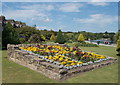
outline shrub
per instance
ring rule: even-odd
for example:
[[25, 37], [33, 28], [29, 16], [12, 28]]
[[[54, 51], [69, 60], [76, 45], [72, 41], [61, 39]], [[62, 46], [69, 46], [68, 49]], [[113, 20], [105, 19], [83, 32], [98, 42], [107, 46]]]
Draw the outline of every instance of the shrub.
[[77, 42], [79, 43], [75, 43], [75, 46], [78, 47], [78, 46], [85, 47], [98, 47], [98, 45], [89, 43], [82, 42], [84, 43]]

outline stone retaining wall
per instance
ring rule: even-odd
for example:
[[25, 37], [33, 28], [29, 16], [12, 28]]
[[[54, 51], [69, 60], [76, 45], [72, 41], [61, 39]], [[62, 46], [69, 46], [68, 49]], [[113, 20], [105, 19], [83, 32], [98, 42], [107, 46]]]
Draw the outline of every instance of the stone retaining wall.
[[[8, 59], [13, 61], [18, 64], [22, 65], [36, 71], [41, 73], [50, 78], [57, 80], [63, 80], [68, 78], [72, 76], [75, 76], [76, 74], [92, 70], [96, 68], [97, 68], [108, 65], [112, 63], [115, 63], [117, 59], [113, 58], [112, 58], [109, 60], [100, 62], [100, 63], [91, 64], [86, 66], [78, 67], [70, 69], [66, 69], [62, 68], [59, 66], [55, 64], [51, 63], [39, 58], [39, 57], [33, 54], [31, 54], [27, 52], [25, 52], [19, 49], [19, 47], [24, 46], [32, 45], [37, 46], [37, 44], [25, 44], [11, 45], [9, 44], [7, 45]], [[62, 46], [64, 46], [63, 44]]]

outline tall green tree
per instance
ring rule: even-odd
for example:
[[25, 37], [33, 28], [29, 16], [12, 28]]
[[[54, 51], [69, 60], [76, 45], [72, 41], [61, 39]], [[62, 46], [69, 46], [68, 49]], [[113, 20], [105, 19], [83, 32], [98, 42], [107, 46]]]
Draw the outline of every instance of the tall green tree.
[[59, 32], [57, 34], [56, 42], [60, 44], [64, 44], [66, 41], [64, 35], [63, 35], [61, 30], [59, 30]]
[[14, 29], [10, 23], [9, 23], [7, 24], [3, 27], [2, 36], [2, 43], [3, 47], [5, 47], [6, 49], [7, 45], [8, 44], [16, 44], [20, 43], [19, 40], [17, 32], [15, 31], [15, 27]]
[[113, 38], [115, 42], [117, 42], [118, 38], [119, 40], [120, 32], [117, 32], [114, 36], [113, 34]]
[[50, 38], [51, 42], [52, 41], [56, 40], [56, 38], [54, 34], [52, 34]]
[[120, 35], [117, 41], [117, 43], [116, 52], [117, 50], [120, 56]]
[[77, 41], [80, 42], [84, 42], [85, 40], [83, 35], [81, 33], [78, 37]]

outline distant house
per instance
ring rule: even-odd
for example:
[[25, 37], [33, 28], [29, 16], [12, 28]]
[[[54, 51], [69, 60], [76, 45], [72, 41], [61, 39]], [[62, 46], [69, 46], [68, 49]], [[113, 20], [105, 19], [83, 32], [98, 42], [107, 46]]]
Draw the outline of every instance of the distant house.
[[16, 21], [13, 19], [6, 19], [5, 16], [0, 16], [0, 24], [3, 25], [9, 23], [15, 28], [25, 27], [26, 25], [26, 24], [20, 21]]

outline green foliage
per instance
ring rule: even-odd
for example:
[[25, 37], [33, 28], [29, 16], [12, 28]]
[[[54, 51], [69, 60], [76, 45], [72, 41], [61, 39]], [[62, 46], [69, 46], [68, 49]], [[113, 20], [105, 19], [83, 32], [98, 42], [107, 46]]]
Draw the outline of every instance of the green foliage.
[[56, 38], [54, 34], [52, 34], [50, 38], [51, 42], [52, 41], [56, 40]]
[[45, 35], [43, 36], [47, 39], [45, 40], [50, 40], [51, 35], [54, 33], [55, 35], [54, 31], [41, 30], [38, 30], [38, 31], [41, 35]]
[[28, 40], [30, 37], [31, 36], [34, 34], [38, 34], [39, 36], [39, 32], [33, 27], [28, 26], [24, 27], [17, 29], [16, 30], [20, 36], [24, 36], [26, 41], [28, 41]]
[[14, 29], [10, 23], [9, 23], [7, 24], [2, 28], [4, 28], [2, 32], [2, 43], [3, 47], [6, 47], [8, 43], [9, 44], [16, 44], [20, 43], [19, 40], [17, 32], [15, 31], [15, 27]]
[[24, 43], [25, 42], [25, 38], [19, 38], [20, 43]]
[[113, 37], [113, 38], [116, 43], [119, 38], [120, 34], [120, 32], [117, 32]]
[[82, 42], [86, 41], [85, 40], [83, 35], [81, 33], [78, 37], [77, 41]]
[[64, 44], [66, 41], [64, 35], [63, 35], [61, 30], [60, 29], [57, 35], [56, 42], [60, 44]]
[[66, 34], [68, 38], [68, 40], [73, 40], [74, 38], [74, 33], [68, 33]]
[[120, 51], [120, 35], [117, 41], [117, 45], [116, 49], [119, 53]]
[[45, 41], [46, 39], [44, 35], [39, 36], [41, 37], [41, 41]]
[[39, 43], [41, 40], [40, 41], [41, 37], [39, 35], [35, 34], [34, 34], [31, 36], [30, 37], [28, 41], [30, 43]]
[[81, 43], [79, 42], [74, 44], [76, 45], [74, 46], [80, 47], [78, 46], [83, 47], [98, 47], [98, 45], [90, 43], [82, 42]]
[[[42, 41], [45, 41], [46, 39], [47, 38], [43, 35], [44, 33], [45, 32], [47, 34], [45, 31], [44, 32], [36, 29], [35, 27], [25, 26], [27, 27], [23, 27], [15, 30], [19, 33], [20, 36], [24, 37], [25, 41], [25, 42], [32, 43], [38, 43]], [[22, 41], [21, 38], [20, 40]]]

